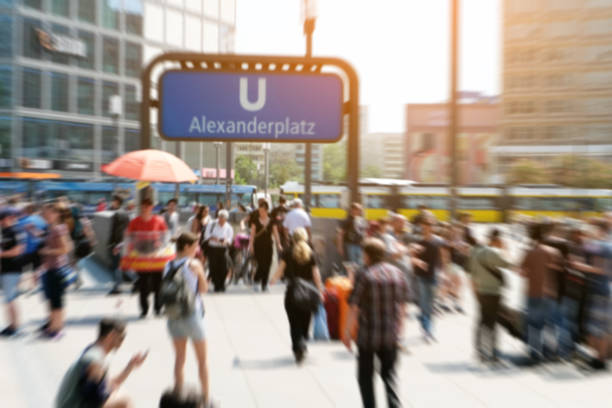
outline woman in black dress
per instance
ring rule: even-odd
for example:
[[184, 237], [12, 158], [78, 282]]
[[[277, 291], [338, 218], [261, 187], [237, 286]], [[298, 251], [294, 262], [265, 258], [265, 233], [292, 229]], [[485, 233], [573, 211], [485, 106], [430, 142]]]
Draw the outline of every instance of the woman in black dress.
[[287, 278], [287, 288], [285, 294], [285, 306], [290, 326], [290, 331], [292, 342], [292, 347], [297, 364], [303, 361], [306, 351], [306, 342], [308, 335], [309, 327], [312, 316], [312, 311], [306, 311], [294, 304], [291, 293], [295, 286], [295, 279], [300, 278], [316, 286], [319, 290], [323, 299], [323, 286], [317, 264], [311, 248], [308, 244], [308, 234], [304, 228], [297, 228], [292, 235], [292, 246], [285, 251], [280, 262], [277, 270], [270, 282], [272, 284], [284, 276]]
[[251, 219], [249, 242], [249, 252], [255, 257], [257, 265], [254, 281], [256, 290], [259, 283], [263, 292], [267, 290], [268, 281], [273, 253], [273, 242], [272, 237], [274, 236], [276, 242], [280, 243], [276, 224], [270, 218], [268, 212], [269, 206], [265, 200], [261, 200], [258, 210]]

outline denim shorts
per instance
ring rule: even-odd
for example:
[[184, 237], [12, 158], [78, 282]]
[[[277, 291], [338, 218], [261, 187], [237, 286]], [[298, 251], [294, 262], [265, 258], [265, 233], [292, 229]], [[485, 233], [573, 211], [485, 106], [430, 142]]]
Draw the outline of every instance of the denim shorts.
[[188, 338], [197, 341], [206, 340], [204, 320], [202, 315], [198, 313], [195, 313], [189, 317], [178, 319], [168, 319], [167, 323], [168, 331], [173, 339], [182, 338]]
[[5, 301], [8, 304], [15, 300], [20, 294], [19, 289], [19, 285], [21, 274], [19, 273], [8, 273], [0, 275], [2, 280], [2, 287], [4, 295]]

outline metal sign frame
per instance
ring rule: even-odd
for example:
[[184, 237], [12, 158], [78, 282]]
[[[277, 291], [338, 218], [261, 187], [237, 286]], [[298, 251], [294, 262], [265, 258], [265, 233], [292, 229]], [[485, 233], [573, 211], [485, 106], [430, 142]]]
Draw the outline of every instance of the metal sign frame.
[[[141, 85], [142, 97], [140, 121], [141, 125], [140, 141], [141, 149], [151, 149], [151, 108], [160, 109], [160, 94], [157, 99], [151, 99], [151, 90], [152, 86], [151, 73], [158, 64], [171, 63], [179, 64], [182, 70], [200, 72], [247, 73], [278, 74], [286, 73], [307, 74], [321, 74], [324, 67], [334, 67], [342, 71], [348, 80], [348, 99], [343, 100], [342, 109], [343, 116], [348, 115], [347, 182], [351, 193], [350, 198], [352, 202], [359, 201], [358, 183], [359, 175], [359, 82], [357, 74], [353, 67], [343, 59], [331, 57], [306, 57], [242, 55], [169, 52], [157, 56], [145, 67], [141, 74]], [[224, 139], [213, 140], [215, 141], [227, 141], [259, 143], [259, 141], [250, 141], [242, 139]], [[296, 140], [292, 140], [288, 143], [301, 143]], [[180, 139], [168, 139], [179, 143]], [[175, 70], [175, 67], [167, 70]], [[275, 143], [279, 141], [270, 141]]]

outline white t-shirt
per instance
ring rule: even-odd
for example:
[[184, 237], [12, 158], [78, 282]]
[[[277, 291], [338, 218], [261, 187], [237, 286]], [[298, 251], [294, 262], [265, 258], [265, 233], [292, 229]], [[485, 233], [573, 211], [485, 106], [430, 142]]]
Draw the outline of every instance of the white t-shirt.
[[226, 221], [222, 227], [218, 221], [214, 221], [209, 223], [206, 230], [205, 235], [205, 239], [208, 240], [213, 237], [219, 240], [223, 239], [225, 243], [224, 245], [219, 242], [213, 241], [209, 241], [209, 246], [214, 247], [220, 247], [227, 246], [231, 243], [233, 236], [233, 229], [230, 224]]
[[302, 208], [297, 208], [290, 211], [284, 219], [283, 226], [288, 229], [290, 235], [292, 235], [295, 230], [296, 229], [301, 227], [306, 229], [311, 227], [311, 221], [309, 216]]

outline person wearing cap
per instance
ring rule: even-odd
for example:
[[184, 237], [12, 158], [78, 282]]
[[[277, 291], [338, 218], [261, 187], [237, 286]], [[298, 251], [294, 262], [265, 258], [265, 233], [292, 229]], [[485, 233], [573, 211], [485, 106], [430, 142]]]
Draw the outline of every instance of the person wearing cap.
[[283, 225], [288, 231], [290, 237], [296, 229], [300, 227], [306, 229], [310, 242], [311, 236], [311, 228], [312, 224], [309, 216], [303, 208], [303, 203], [301, 199], [297, 198], [292, 201], [292, 210], [288, 213], [283, 222]]
[[[166, 233], [168, 229], [163, 217], [153, 214], [153, 203], [151, 199], [147, 197], [142, 200], [140, 210], [140, 215], [131, 220], [126, 231], [127, 236], [133, 234], [137, 238], [139, 233], [148, 233], [153, 236], [156, 233], [160, 235]], [[146, 317], [149, 309], [149, 304], [148, 297], [152, 291], [154, 295], [154, 309], [156, 315], [160, 315], [162, 306], [160, 302], [159, 292], [162, 276], [162, 270], [153, 270], [149, 271], [142, 271], [138, 272], [139, 277], [138, 282], [138, 287], [140, 296], [141, 318]]]
[[231, 244], [233, 236], [233, 230], [231, 226], [227, 221], [229, 216], [227, 210], [221, 210], [218, 214], [218, 218], [213, 222], [209, 223], [205, 233], [205, 239], [208, 243], [208, 252], [210, 273], [214, 287], [214, 292], [225, 292], [225, 282], [228, 271], [228, 267], [226, 259], [226, 252]]
[[22, 269], [22, 263], [20, 258], [24, 251], [25, 247], [26, 236], [22, 229], [16, 226], [18, 211], [11, 207], [3, 209], [0, 213], [0, 221], [2, 228], [2, 243], [0, 255], [1, 261], [1, 269], [2, 285], [5, 297], [7, 313], [9, 324], [5, 329], [0, 332], [0, 336], [11, 336], [16, 334], [18, 329], [19, 323], [16, 300], [19, 294], [19, 290], [18, 285], [20, 280]]

